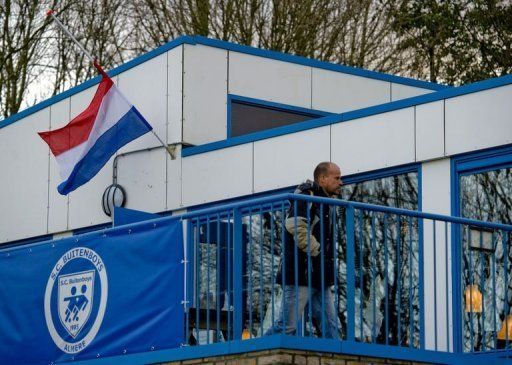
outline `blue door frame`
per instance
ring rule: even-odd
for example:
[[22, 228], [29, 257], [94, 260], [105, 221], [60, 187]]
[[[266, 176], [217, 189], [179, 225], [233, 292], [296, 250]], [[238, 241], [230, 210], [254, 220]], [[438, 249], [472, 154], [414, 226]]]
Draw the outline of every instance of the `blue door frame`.
[[[507, 145], [479, 151], [467, 153], [452, 157], [451, 162], [451, 210], [452, 216], [460, 217], [461, 213], [460, 190], [460, 179], [462, 176], [494, 170], [506, 167], [512, 167], [512, 145]], [[453, 306], [452, 307], [454, 323], [453, 335], [454, 345], [454, 350], [457, 354], [462, 352], [463, 327], [462, 304], [462, 284], [460, 278], [462, 267], [462, 252], [459, 243], [461, 239], [459, 229], [452, 230], [451, 234], [452, 238], [452, 246], [452, 256], [455, 260], [452, 265]]]

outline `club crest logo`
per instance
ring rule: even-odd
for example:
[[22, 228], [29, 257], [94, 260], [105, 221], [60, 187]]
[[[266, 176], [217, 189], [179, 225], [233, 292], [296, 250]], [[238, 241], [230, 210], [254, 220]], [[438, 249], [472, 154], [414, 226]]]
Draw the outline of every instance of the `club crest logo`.
[[106, 307], [108, 291], [108, 284], [106, 268], [102, 259], [94, 250], [83, 247], [79, 247], [67, 251], [56, 263], [51, 273], [46, 286], [44, 306], [46, 323], [50, 334], [56, 345], [64, 352], [74, 354], [84, 350], [94, 339], [102, 323]]

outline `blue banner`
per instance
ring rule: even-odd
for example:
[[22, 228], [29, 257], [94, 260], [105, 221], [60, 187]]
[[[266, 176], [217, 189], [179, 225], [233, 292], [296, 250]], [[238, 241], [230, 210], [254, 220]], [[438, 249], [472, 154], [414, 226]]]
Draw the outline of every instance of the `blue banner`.
[[179, 347], [184, 341], [184, 315], [182, 301], [184, 296], [183, 241], [181, 221], [173, 220], [156, 224], [150, 223], [127, 226], [30, 246], [0, 251], [0, 364], [46, 364], [127, 354]]

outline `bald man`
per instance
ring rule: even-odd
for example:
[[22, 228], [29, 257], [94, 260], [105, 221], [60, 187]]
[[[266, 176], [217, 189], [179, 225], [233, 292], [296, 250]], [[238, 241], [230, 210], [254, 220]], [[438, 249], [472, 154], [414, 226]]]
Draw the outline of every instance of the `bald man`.
[[[284, 310], [285, 321], [283, 321], [283, 310], [279, 311], [276, 321], [266, 334], [280, 333], [294, 334], [305, 307], [310, 299], [313, 318], [319, 331], [325, 331], [322, 335], [327, 338], [340, 339], [337, 311], [334, 306], [334, 294], [331, 289], [334, 284], [335, 268], [334, 269], [335, 242], [333, 242], [332, 209], [328, 204], [320, 204], [297, 200], [296, 205], [293, 201], [288, 210], [285, 223], [286, 237], [283, 247], [283, 259], [281, 263], [281, 272], [277, 274], [277, 281], [283, 288], [284, 292], [282, 306]], [[337, 198], [341, 192], [342, 181], [340, 168], [334, 163], [328, 162], [320, 162], [314, 170], [314, 181], [308, 180], [296, 188], [294, 193], [326, 198]], [[322, 301], [324, 305], [325, 311], [322, 315]]]

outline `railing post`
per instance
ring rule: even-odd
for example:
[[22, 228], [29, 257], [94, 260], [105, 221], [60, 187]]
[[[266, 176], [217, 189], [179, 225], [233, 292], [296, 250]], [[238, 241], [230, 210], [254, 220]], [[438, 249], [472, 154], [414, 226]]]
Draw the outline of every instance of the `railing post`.
[[233, 314], [233, 340], [239, 340], [242, 338], [243, 324], [243, 303], [242, 299], [243, 295], [243, 280], [242, 265], [243, 267], [242, 259], [243, 255], [242, 222], [242, 215], [239, 208], [235, 208], [233, 218], [234, 222], [233, 235], [233, 271], [233, 305], [234, 309]]
[[352, 205], [348, 205], [346, 209], [345, 226], [346, 224], [346, 234], [347, 238], [346, 241], [347, 245], [346, 250], [347, 284], [347, 341], [355, 341], [355, 230], [354, 209]]

